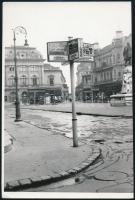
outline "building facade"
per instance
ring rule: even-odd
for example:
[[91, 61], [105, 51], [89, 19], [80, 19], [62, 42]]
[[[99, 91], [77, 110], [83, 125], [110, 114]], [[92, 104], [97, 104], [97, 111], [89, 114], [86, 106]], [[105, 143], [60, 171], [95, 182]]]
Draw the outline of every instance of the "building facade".
[[[37, 49], [33, 47], [29, 47], [29, 46], [30, 45], [26, 44], [23, 46], [17, 46], [16, 49], [17, 66], [18, 80], [18, 89], [20, 101], [23, 103], [40, 103], [41, 100], [43, 102], [41, 103], [46, 103], [46, 98], [50, 98], [51, 102], [55, 95], [55, 97], [60, 99], [64, 99], [68, 94], [68, 88], [66, 82], [66, 81], [61, 70], [60, 69], [44, 63], [45, 60], [44, 60], [42, 55], [41, 54]], [[9, 47], [6, 47], [5, 50], [5, 101], [12, 102], [16, 101], [15, 100], [15, 77], [14, 56], [14, 50], [13, 46]]]
[[77, 100], [82, 101], [92, 101], [93, 99], [93, 63], [82, 63], [78, 65], [77, 70], [77, 74], [76, 72], [77, 78], [77, 83], [76, 92], [76, 96]]
[[[91, 99], [94, 99], [91, 101], [98, 102], [108, 102], [110, 95], [118, 93], [120, 93], [122, 88], [123, 75], [124, 65], [124, 61], [123, 52], [125, 45], [125, 41], [129, 40], [131, 45], [131, 33], [128, 37], [124, 37], [122, 31], [116, 31], [116, 35], [111, 44], [101, 49], [97, 49], [95, 52], [94, 61], [92, 64], [92, 69], [88, 72], [91, 74], [92, 80], [91, 84], [88, 88], [92, 88]], [[82, 84], [83, 86], [83, 80], [81, 84], [80, 82], [80, 86]], [[77, 87], [78, 89], [78, 84]]]

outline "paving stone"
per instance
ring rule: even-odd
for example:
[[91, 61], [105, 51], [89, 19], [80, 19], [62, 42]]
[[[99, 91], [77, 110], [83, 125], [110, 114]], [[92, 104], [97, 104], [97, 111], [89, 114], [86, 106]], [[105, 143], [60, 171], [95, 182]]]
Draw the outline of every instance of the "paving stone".
[[44, 181], [49, 181], [51, 178], [51, 176], [41, 176], [41, 180]]
[[71, 174], [75, 174], [76, 172], [76, 170], [72, 169], [68, 170], [68, 173]]
[[39, 182], [43, 179], [39, 176], [34, 176], [36, 177], [31, 177], [30, 180], [34, 183]]
[[56, 179], [55, 180], [61, 179], [59, 178], [61, 177], [60, 174], [54, 174], [51, 178], [52, 180]]
[[85, 166], [89, 165], [89, 162], [85, 162], [83, 163], [81, 164]]
[[11, 188], [9, 189], [20, 186], [19, 182], [17, 180], [15, 181], [11, 181], [6, 184], [8, 184], [8, 188]]
[[62, 176], [62, 177], [70, 175], [66, 172], [64, 171], [62, 171], [58, 173]]
[[31, 184], [31, 180], [28, 178], [24, 179], [19, 180], [20, 185], [23, 185], [21, 186], [26, 185], [30, 185]]
[[81, 171], [81, 168], [77, 167], [76, 167], [72, 169], [76, 171], [78, 172]]

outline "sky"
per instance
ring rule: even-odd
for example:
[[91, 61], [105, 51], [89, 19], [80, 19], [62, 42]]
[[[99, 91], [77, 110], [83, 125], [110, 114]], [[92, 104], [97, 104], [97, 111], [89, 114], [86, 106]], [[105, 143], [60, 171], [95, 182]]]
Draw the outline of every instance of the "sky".
[[[12, 29], [18, 26], [23, 26], [27, 30], [27, 34], [28, 42], [30, 46], [35, 47], [39, 50], [45, 59], [47, 59], [47, 48], [46, 43], [53, 41], [67, 41], [69, 36], [71, 36], [74, 38], [83, 38], [83, 42], [92, 43], [98, 42], [100, 47], [101, 48], [111, 43], [113, 38], [115, 37], [115, 32], [118, 30], [122, 30], [124, 35], [129, 35], [131, 32], [131, 2], [3, 2], [3, 46], [9, 46], [13, 45], [13, 33]], [[62, 70], [67, 82], [67, 83], [70, 88], [70, 69], [69, 65], [61, 66], [61, 63], [49, 63], [54, 66], [59, 66]], [[24, 36], [25, 35], [21, 34], [17, 36], [16, 45], [24, 45]], [[76, 72], [77, 64], [75, 64], [75, 74]]]

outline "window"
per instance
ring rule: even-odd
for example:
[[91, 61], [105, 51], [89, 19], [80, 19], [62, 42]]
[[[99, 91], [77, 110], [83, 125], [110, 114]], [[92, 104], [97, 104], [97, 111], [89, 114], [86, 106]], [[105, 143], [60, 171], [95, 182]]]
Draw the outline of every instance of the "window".
[[110, 72], [110, 80], [112, 80], [112, 72]]
[[10, 76], [8, 80], [9, 84], [9, 86], [14, 86], [15, 84], [15, 80], [14, 76]]
[[36, 66], [31, 66], [30, 68], [30, 72], [31, 71], [33, 72], [38, 71], [38, 67]]
[[106, 72], [104, 72], [104, 80], [106, 80]]
[[25, 66], [21, 66], [20, 69], [21, 72], [25, 72], [26, 71], [26, 67]]
[[117, 63], [120, 63], [120, 54], [118, 52], [117, 57]]
[[118, 72], [118, 76], [121, 77], [121, 72]]
[[116, 70], [114, 68], [114, 79], [116, 79]]
[[9, 71], [14, 71], [14, 67], [12, 66], [10, 66], [9, 69]]
[[32, 78], [32, 85], [35, 86], [38, 84], [38, 79], [36, 75], [35, 74]]
[[54, 84], [54, 76], [50, 76], [49, 78], [49, 82], [50, 86], [53, 86]]
[[103, 74], [101, 72], [101, 82], [103, 79]]
[[22, 76], [20, 79], [20, 85], [26, 86], [27, 84], [27, 80], [26, 76]]
[[113, 62], [115, 65], [115, 55], [113, 55]]

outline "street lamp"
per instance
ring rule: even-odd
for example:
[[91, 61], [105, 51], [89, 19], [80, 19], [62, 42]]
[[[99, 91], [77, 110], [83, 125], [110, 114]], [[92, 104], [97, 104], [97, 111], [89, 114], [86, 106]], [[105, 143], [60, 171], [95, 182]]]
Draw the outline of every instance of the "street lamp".
[[17, 63], [16, 52], [16, 34], [17, 34], [21, 33], [25, 35], [25, 43], [27, 40], [26, 41], [27, 32], [25, 28], [21, 26], [17, 26], [16, 28], [12, 29], [13, 30], [13, 34], [14, 48], [14, 57], [15, 73], [15, 79], [16, 95], [16, 100], [15, 104], [16, 112], [16, 117], [15, 122], [21, 121], [21, 115], [20, 108], [20, 104], [18, 92], [18, 79], [17, 68], [16, 61]]

